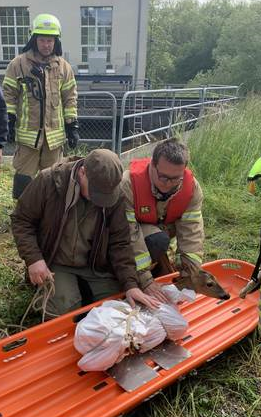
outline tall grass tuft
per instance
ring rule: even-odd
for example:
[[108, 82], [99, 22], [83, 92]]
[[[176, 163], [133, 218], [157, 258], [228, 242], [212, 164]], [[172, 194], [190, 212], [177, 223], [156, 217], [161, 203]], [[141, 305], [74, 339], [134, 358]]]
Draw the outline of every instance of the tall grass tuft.
[[233, 111], [222, 113], [216, 117], [206, 118], [192, 133], [188, 142], [191, 154], [191, 158], [193, 169], [197, 177], [206, 184], [223, 184], [227, 186], [232, 186], [245, 184], [249, 170], [257, 158], [261, 156], [261, 128], [260, 105], [260, 98], [256, 96], [251, 96], [236, 105]]
[[205, 261], [229, 257], [241, 259], [255, 263], [258, 254], [259, 234], [261, 219], [260, 207], [261, 197], [260, 188], [255, 196], [248, 194], [247, 189], [247, 179], [248, 173], [253, 164], [261, 155], [261, 119], [260, 115], [261, 99], [256, 96], [252, 96], [234, 106], [229, 112], [220, 114], [216, 117], [206, 118], [191, 134], [188, 140], [191, 156], [191, 165], [194, 173], [201, 185], [204, 193], [203, 216], [205, 224]]

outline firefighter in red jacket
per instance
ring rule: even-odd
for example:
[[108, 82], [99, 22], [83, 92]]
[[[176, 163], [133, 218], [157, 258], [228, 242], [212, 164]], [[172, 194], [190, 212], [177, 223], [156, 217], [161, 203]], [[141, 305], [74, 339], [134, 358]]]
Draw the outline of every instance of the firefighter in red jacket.
[[[182, 276], [196, 272], [201, 266], [203, 254], [203, 243], [204, 237], [203, 222], [201, 210], [203, 197], [201, 187], [191, 171], [187, 168], [189, 153], [185, 145], [172, 138], [156, 145], [152, 158], [138, 159], [131, 162], [130, 169], [124, 172], [122, 183], [122, 189], [124, 193], [126, 202], [126, 214], [129, 221], [132, 245], [135, 257], [137, 270], [141, 287], [146, 291], [146, 287], [153, 282], [152, 271], [153, 265], [158, 265], [160, 274], [170, 272], [166, 270], [166, 262], [161, 260], [166, 260], [166, 254], [173, 239], [176, 238], [175, 269], [179, 270]], [[149, 294], [154, 287], [150, 285]]]

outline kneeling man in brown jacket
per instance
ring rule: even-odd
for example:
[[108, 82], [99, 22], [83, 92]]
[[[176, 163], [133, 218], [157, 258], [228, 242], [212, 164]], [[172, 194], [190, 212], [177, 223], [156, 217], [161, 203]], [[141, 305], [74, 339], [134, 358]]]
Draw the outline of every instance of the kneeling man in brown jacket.
[[119, 184], [122, 178], [123, 169], [118, 156], [109, 150], [99, 149], [89, 153], [87, 157], [71, 162], [58, 163], [51, 168], [43, 170], [28, 186], [19, 199], [15, 211], [11, 216], [12, 222], [12, 229], [20, 256], [25, 261], [31, 283], [35, 285], [43, 285], [47, 279], [54, 280], [56, 294], [47, 301], [47, 316], [52, 317], [71, 311], [87, 303], [101, 299], [124, 290], [132, 306], [138, 301], [150, 307], [157, 307], [160, 301], [146, 294], [149, 290], [150, 282], [141, 285], [145, 290], [139, 290], [134, 257], [130, 242], [129, 226], [125, 214], [125, 207]]

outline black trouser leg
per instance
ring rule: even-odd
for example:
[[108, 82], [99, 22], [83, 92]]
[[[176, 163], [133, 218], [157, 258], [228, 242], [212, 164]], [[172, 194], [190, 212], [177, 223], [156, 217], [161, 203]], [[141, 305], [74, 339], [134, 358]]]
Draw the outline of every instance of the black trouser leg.
[[18, 199], [23, 192], [26, 187], [32, 180], [31, 176], [15, 173], [13, 183], [13, 197], [14, 199]]
[[77, 276], [77, 279], [80, 292], [82, 299], [82, 306], [85, 306], [92, 303], [94, 301], [93, 294], [89, 285], [87, 281]]

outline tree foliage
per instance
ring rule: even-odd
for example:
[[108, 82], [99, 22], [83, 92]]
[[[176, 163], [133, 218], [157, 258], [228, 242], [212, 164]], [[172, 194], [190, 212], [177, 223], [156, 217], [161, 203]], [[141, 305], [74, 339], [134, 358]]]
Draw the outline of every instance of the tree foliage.
[[236, 3], [231, 0], [212, 0], [206, 3], [202, 3], [197, 0], [176, 0], [165, 2], [158, 0], [151, 0], [150, 15], [147, 74], [151, 79], [154, 86], [160, 86], [166, 84], [204, 84], [208, 83], [223, 84], [242, 84], [245, 90], [252, 90], [259, 91], [261, 87], [261, 5], [260, 1], [248, 3]]

